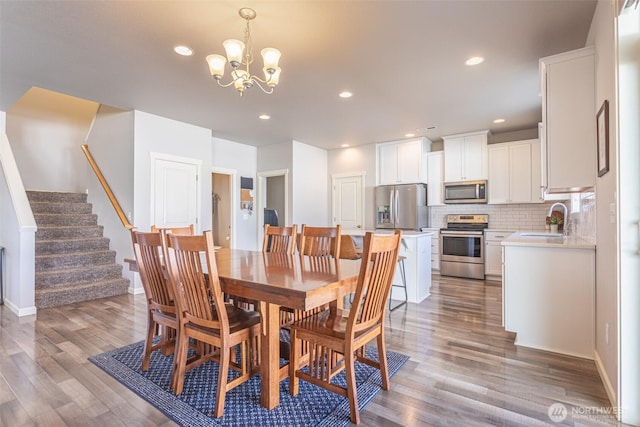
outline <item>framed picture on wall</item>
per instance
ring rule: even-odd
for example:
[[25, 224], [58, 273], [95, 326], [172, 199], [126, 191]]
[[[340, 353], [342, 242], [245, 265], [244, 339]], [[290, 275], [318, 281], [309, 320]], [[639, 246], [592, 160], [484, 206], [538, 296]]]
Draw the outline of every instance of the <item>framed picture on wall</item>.
[[597, 156], [598, 177], [601, 177], [609, 171], [609, 123], [608, 102], [606, 99], [597, 114], [596, 118]]

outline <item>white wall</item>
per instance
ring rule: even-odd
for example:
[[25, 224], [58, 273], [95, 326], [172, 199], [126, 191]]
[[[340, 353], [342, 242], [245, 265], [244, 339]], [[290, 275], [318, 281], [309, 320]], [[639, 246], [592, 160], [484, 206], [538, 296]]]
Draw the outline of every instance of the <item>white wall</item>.
[[9, 141], [5, 133], [0, 133], [0, 225], [0, 246], [4, 247], [3, 277], [4, 283], [4, 302], [8, 308], [19, 316], [35, 314], [35, 283], [34, 260], [36, 225], [12, 151]]
[[[617, 305], [617, 248], [615, 216], [610, 214], [611, 205], [616, 210], [616, 179], [618, 168], [615, 161], [617, 153], [616, 142], [617, 136], [615, 123], [616, 119], [615, 60], [614, 5], [609, 1], [598, 1], [586, 45], [596, 45], [596, 93], [594, 111], [598, 111], [605, 99], [609, 101], [610, 168], [608, 173], [596, 179], [596, 239], [597, 243], [596, 262], [596, 362], [600, 362], [605, 372], [605, 385], [608, 381], [615, 389], [618, 379], [618, 367], [617, 338], [618, 334]], [[605, 338], [606, 325], [609, 325], [608, 344]]]
[[[133, 156], [134, 148], [134, 112], [124, 111], [106, 106], [101, 106], [98, 111], [91, 132], [86, 141], [90, 152], [105, 178], [116, 198], [132, 225], [137, 226], [132, 220], [133, 216], [134, 184], [134, 160]], [[128, 270], [128, 265], [124, 263], [124, 258], [130, 258], [134, 256], [132, 248], [130, 232], [124, 227], [104, 190], [93, 171], [85, 159], [83, 167], [88, 177], [85, 184], [89, 202], [93, 205], [93, 213], [98, 214], [98, 223], [104, 227], [104, 236], [110, 238], [110, 249], [116, 251], [116, 262], [123, 266], [123, 274], [131, 280], [132, 292], [136, 287], [134, 277]]]
[[[328, 153], [328, 169], [329, 181], [332, 174], [356, 173], [365, 172], [365, 203], [364, 207], [365, 211], [365, 229], [375, 229], [375, 214], [374, 199], [376, 180], [376, 144], [368, 144], [359, 146], [353, 147], [330, 150]], [[329, 198], [331, 195], [331, 191], [329, 191]]]
[[[258, 149], [255, 147], [227, 140], [215, 138], [210, 138], [211, 142], [211, 166], [218, 167], [233, 170], [237, 172], [235, 186], [240, 192], [240, 177], [251, 177], [254, 181], [254, 193], [256, 189], [257, 157]], [[258, 248], [257, 241], [257, 215], [254, 211], [251, 215], [242, 212], [239, 205], [240, 196], [237, 193], [232, 199], [237, 201], [232, 207], [234, 216], [233, 221], [235, 231], [234, 236], [235, 240], [234, 247], [238, 249], [254, 250]], [[211, 173], [211, 167], [207, 170]], [[254, 208], [255, 206], [255, 195], [254, 197]]]
[[26, 189], [36, 190], [80, 192], [85, 190], [84, 182], [87, 177], [85, 173], [86, 161], [80, 147], [84, 142], [98, 105], [97, 103], [33, 87], [8, 110], [7, 133], [11, 142], [15, 157]]
[[134, 195], [133, 224], [143, 230], [148, 230], [151, 225], [151, 153], [158, 153], [200, 160], [203, 164], [200, 173], [201, 180], [200, 207], [198, 230], [206, 230], [211, 228], [211, 181], [210, 177], [211, 169], [211, 130], [139, 111], [134, 111], [134, 157], [133, 171]]
[[292, 204], [293, 208], [293, 224], [305, 224], [317, 226], [331, 226], [330, 212], [331, 213], [328, 189], [330, 180], [327, 173], [327, 151], [322, 149], [298, 142], [292, 141], [292, 158], [293, 164], [291, 178], [291, 186], [293, 190]]
[[[293, 162], [293, 151], [291, 142], [258, 147], [257, 156], [257, 172], [260, 173], [274, 171], [287, 170], [292, 174]], [[292, 202], [294, 191], [293, 185], [289, 185], [287, 197], [289, 201], [286, 216], [289, 220], [289, 224], [294, 224], [293, 213], [294, 206]], [[292, 181], [292, 175], [290, 175], [288, 180]]]

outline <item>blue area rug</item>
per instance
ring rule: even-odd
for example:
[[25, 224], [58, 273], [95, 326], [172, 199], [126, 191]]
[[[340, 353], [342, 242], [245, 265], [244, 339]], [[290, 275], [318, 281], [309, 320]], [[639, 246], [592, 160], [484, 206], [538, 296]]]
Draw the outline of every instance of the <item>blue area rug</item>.
[[[343, 427], [349, 424], [349, 407], [347, 399], [301, 380], [299, 394], [295, 397], [289, 396], [289, 379], [280, 382], [280, 406], [270, 411], [260, 406], [260, 376], [258, 375], [227, 393], [223, 417], [218, 419], [208, 416], [214, 410], [218, 365], [210, 361], [185, 374], [184, 391], [180, 396], [175, 396], [169, 388], [171, 367], [173, 356], [164, 356], [158, 351], [152, 352], [150, 369], [145, 373], [140, 370], [143, 351], [142, 341], [89, 358], [89, 360], [161, 411], [168, 417], [182, 426], [245, 426], [312, 427]], [[356, 361], [356, 377], [360, 410], [370, 402], [381, 389], [380, 371]], [[387, 350], [387, 356], [390, 376], [394, 375], [410, 357]], [[367, 348], [367, 356], [377, 360], [377, 351], [373, 348]], [[336, 382], [346, 385], [344, 372], [336, 377]]]

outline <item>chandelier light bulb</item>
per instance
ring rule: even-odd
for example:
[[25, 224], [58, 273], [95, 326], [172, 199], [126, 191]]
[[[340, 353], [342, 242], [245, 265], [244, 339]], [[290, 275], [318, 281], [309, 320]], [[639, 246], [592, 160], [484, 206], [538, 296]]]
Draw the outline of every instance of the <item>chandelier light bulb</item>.
[[227, 59], [231, 65], [236, 69], [242, 62], [245, 45], [242, 41], [234, 39], [226, 39], [223, 43], [226, 53]]
[[263, 58], [264, 66], [265, 70], [274, 70], [273, 72], [269, 71], [270, 74], [272, 74], [278, 66], [278, 63], [281, 55], [280, 51], [274, 48], [266, 48], [261, 50], [261, 54]]
[[263, 70], [265, 74], [265, 77], [267, 85], [272, 88], [278, 85], [281, 71], [281, 67], [277, 67], [274, 69], [270, 69], [264, 68]]
[[216, 54], [211, 54], [206, 57], [206, 60], [209, 65], [210, 73], [216, 80], [220, 80], [224, 75], [224, 68], [226, 64], [227, 60], [224, 56]]

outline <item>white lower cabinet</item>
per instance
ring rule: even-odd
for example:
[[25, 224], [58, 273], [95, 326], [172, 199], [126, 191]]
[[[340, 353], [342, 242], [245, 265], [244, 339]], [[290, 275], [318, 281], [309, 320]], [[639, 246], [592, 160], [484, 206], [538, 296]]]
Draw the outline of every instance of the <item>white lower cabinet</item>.
[[501, 242], [513, 232], [510, 231], [485, 231], [485, 279], [490, 280], [499, 280], [502, 276], [502, 249]]
[[439, 273], [440, 267], [440, 230], [436, 228], [423, 228], [422, 231], [431, 233], [431, 270]]
[[595, 249], [585, 249], [504, 245], [504, 324], [507, 331], [516, 332], [516, 345], [530, 347], [590, 359], [594, 359], [594, 318], [595, 266]]
[[[427, 234], [418, 234], [420, 235], [403, 236], [400, 248], [400, 255], [406, 257], [404, 261], [404, 267], [406, 276], [407, 292], [407, 302], [418, 303], [422, 301], [430, 295], [431, 277], [430, 265], [428, 261], [430, 259], [431, 243], [431, 236]], [[395, 286], [392, 288], [391, 299], [396, 300], [404, 300], [404, 293], [401, 288]], [[398, 265], [394, 279], [394, 285], [402, 284], [402, 279], [400, 265]]]

